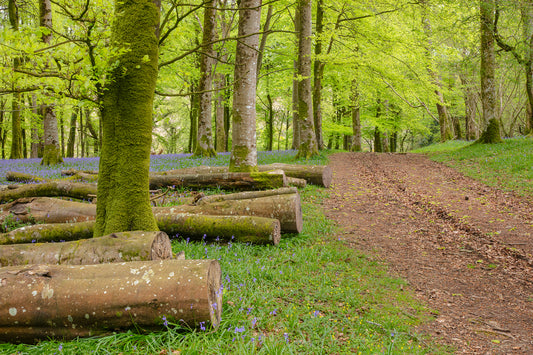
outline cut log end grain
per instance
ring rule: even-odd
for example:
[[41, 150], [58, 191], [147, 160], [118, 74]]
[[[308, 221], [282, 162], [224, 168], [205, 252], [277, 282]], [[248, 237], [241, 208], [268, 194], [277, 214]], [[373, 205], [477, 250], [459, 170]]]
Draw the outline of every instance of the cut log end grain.
[[172, 248], [170, 240], [166, 233], [159, 231], [161, 232], [156, 232], [155, 236], [153, 237], [153, 241], [151, 247], [150, 260], [162, 260], [166, 259], [171, 258], [173, 254], [172, 252]]
[[219, 262], [215, 260], [171, 260], [88, 265], [34, 265], [0, 268], [0, 341], [30, 343], [47, 338], [62, 339], [109, 334], [129, 329], [152, 331], [165, 329], [164, 320], [189, 327], [210, 326], [217, 328], [221, 321], [222, 303], [221, 270]]

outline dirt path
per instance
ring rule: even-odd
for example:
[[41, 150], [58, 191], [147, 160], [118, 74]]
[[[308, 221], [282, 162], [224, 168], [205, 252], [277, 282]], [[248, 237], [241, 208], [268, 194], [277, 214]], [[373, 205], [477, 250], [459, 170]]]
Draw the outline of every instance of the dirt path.
[[440, 341], [455, 346], [458, 353], [479, 354], [533, 354], [533, 203], [479, 183], [441, 164], [433, 162], [423, 156], [407, 154], [339, 153], [330, 157], [330, 164], [334, 173], [331, 196], [325, 203], [326, 214], [344, 228], [344, 240], [354, 247], [374, 255], [388, 264], [392, 272], [407, 280], [415, 292], [430, 308], [438, 311], [435, 320], [419, 329], [430, 334]]

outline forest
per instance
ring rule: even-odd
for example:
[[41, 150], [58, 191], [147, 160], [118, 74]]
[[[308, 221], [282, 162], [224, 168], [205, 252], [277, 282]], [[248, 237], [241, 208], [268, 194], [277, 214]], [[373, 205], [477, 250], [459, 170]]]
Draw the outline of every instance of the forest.
[[[533, 4], [524, 0], [493, 0], [477, 2], [463, 0], [295, 1], [249, 1], [259, 22], [245, 29], [239, 26], [239, 2], [228, 0], [162, 0], [160, 6], [160, 21], [158, 26], [156, 85], [152, 115], [151, 154], [172, 154], [189, 152], [208, 157], [237, 147], [250, 135], [259, 150], [301, 149], [303, 142], [313, 139], [318, 149], [342, 149], [354, 151], [403, 151], [449, 139], [476, 140], [493, 118], [497, 121], [502, 137], [526, 135], [532, 128]], [[113, 43], [111, 28], [114, 17], [113, 2], [106, 0], [67, 1], [61, 0], [1, 0], [0, 5], [0, 146], [2, 159], [34, 158], [53, 153], [42, 162], [52, 164], [64, 157], [98, 157], [102, 148], [102, 114], [104, 96], [118, 57], [131, 50], [126, 43]], [[254, 118], [242, 126], [242, 116]], [[146, 55], [141, 63], [152, 60]]]

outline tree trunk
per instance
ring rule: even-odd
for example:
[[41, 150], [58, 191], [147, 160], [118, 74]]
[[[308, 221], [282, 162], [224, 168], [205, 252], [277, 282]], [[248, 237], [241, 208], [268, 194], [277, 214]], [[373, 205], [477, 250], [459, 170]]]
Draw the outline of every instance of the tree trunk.
[[237, 43], [234, 76], [232, 147], [229, 167], [229, 171], [257, 171], [256, 107], [257, 62], [259, 39], [261, 0], [241, 0], [239, 4], [239, 18], [238, 35], [240, 39]]
[[311, 71], [312, 21], [311, 0], [298, 0], [298, 4], [300, 17], [300, 22], [298, 62], [299, 83], [298, 84], [298, 104], [300, 135], [300, 144], [298, 148], [297, 158], [301, 158], [308, 159], [318, 154], [318, 147], [314, 129], [313, 114], [313, 105], [311, 85]]
[[163, 232], [151, 232], [137, 231], [116, 233], [107, 236], [60, 243], [37, 243], [6, 245], [0, 246], [0, 266], [7, 266], [37, 264], [44, 264], [79, 265], [139, 261], [172, 259], [172, 248], [168, 235]]
[[475, 95], [474, 90], [464, 74], [461, 74], [460, 77], [463, 88], [464, 95], [465, 109], [465, 139], [469, 141], [477, 139], [476, 119], [476, 106]]
[[[19, 159], [23, 158], [22, 131], [20, 109], [21, 111], [21, 94], [15, 90], [16, 85], [13, 83], [13, 89], [14, 91], [12, 101], [12, 131], [11, 148], [10, 159]], [[19, 30], [19, 5], [16, 0], [8, 0], [8, 11], [11, 28], [15, 31]], [[18, 56], [13, 59], [13, 70], [16, 70], [21, 64], [21, 60]]]
[[95, 185], [65, 181], [58, 180], [60, 181], [50, 181], [38, 184], [32, 184], [16, 187], [18, 188], [0, 191], [0, 203], [5, 203], [9, 201], [25, 197], [56, 196], [70, 197], [85, 200], [89, 199], [97, 193], [97, 188]]
[[480, 30], [481, 34], [480, 43], [481, 65], [480, 69], [481, 83], [481, 91], [483, 114], [483, 120], [485, 124], [496, 118], [495, 68], [496, 64], [493, 32], [494, 14], [495, 5], [494, 0], [480, 0], [480, 17], [481, 23]]
[[99, 171], [96, 227], [95, 237], [128, 230], [143, 230], [150, 231], [157, 230], [157, 225], [151, 209], [149, 190], [149, 169], [152, 127], [153, 98], [158, 71], [158, 40], [160, 8], [150, 0], [132, 1], [116, 1], [115, 6], [116, 19], [112, 28], [112, 45], [117, 48], [129, 45], [130, 50], [111, 60], [121, 63], [111, 73], [104, 92], [102, 116], [103, 126], [103, 140]]
[[43, 144], [41, 136], [39, 132], [39, 128], [42, 124], [41, 113], [37, 104], [36, 94], [32, 94], [32, 102], [33, 112], [31, 134], [31, 149], [30, 158], [37, 158], [42, 157]]
[[204, 13], [202, 45], [202, 52], [200, 56], [200, 69], [199, 92], [198, 135], [196, 148], [194, 151], [194, 156], [211, 157], [216, 156], [213, 143], [212, 130], [212, 74], [212, 64], [214, 55], [213, 44], [216, 38], [216, 13], [215, 0], [209, 0], [204, 3], [205, 6]]
[[74, 157], [75, 138], [76, 136], [76, 128], [77, 116], [80, 109], [78, 107], [74, 107], [72, 113], [70, 122], [70, 126], [69, 135], [67, 143], [67, 149], [66, 156], [69, 157]]
[[[161, 216], [165, 215], [186, 213], [215, 216], [254, 216], [278, 219], [281, 224], [281, 232], [296, 233], [301, 232], [303, 223], [299, 193], [292, 193], [241, 200], [232, 200], [210, 203], [203, 203], [197, 206], [183, 205], [168, 207], [153, 207], [154, 214]], [[14, 218], [18, 221], [34, 223], [40, 222], [49, 223], [57, 223], [78, 222], [94, 220], [96, 213], [94, 204], [83, 203], [43, 197], [39, 198], [32, 198], [20, 199], [9, 204], [3, 206], [0, 215], [0, 223], [9, 218]]]
[[360, 118], [360, 114], [359, 95], [355, 79], [352, 83], [352, 102], [351, 110], [352, 124], [353, 136], [352, 145], [350, 148], [351, 151], [359, 152], [362, 151], [362, 134]]
[[[298, 83], [299, 83], [298, 76], [298, 60], [294, 60], [294, 72], [292, 86], [292, 112], [293, 132], [292, 149], [297, 150], [300, 145], [300, 133], [299, 118]], [[298, 43], [301, 24], [300, 23], [300, 19], [299, 6], [296, 6], [294, 18], [294, 28], [296, 35], [296, 47], [298, 47]]]
[[526, 49], [525, 54], [524, 66], [526, 78], [526, 92], [528, 100], [526, 109], [527, 119], [526, 124], [530, 134], [533, 134], [533, 4], [531, 0], [521, 2], [521, 17], [523, 25], [523, 37]]
[[323, 45], [321, 36], [323, 35], [323, 18], [324, 14], [323, 7], [323, 0], [317, 0], [316, 11], [316, 32], [315, 57], [313, 71], [314, 76], [313, 95], [313, 103], [314, 123], [315, 133], [318, 149], [323, 150], [324, 146], [322, 131], [322, 112], [321, 107], [322, 81], [325, 64], [321, 61], [320, 56], [322, 53], [322, 47]]
[[225, 78], [225, 74], [216, 74], [214, 86], [216, 94], [215, 109], [215, 148], [216, 152], [226, 152], [226, 142], [225, 119], [224, 86], [226, 85]]
[[[58, 133], [57, 117], [52, 106], [48, 104], [44, 104], [41, 106], [44, 128], [44, 150], [41, 165], [55, 165], [63, 162]], [[42, 33], [42, 40], [45, 45], [50, 45], [52, 38], [52, 32], [53, 28], [52, 23], [52, 9], [50, 0], [40, 0], [40, 26], [49, 30]]]
[[131, 328], [149, 331], [165, 329], [166, 320], [195, 327], [205, 322], [216, 328], [220, 322], [222, 304], [221, 271], [217, 260], [166, 260], [92, 265], [38, 265], [6, 267], [0, 270], [0, 279], [2, 283], [0, 290], [0, 314], [5, 315], [0, 318], [0, 340], [12, 342], [32, 342], [50, 337], [64, 340], [79, 337], [103, 335]]
[[253, 190], [260, 190], [284, 187], [288, 186], [287, 180], [283, 171], [256, 172], [249, 173], [243, 172], [234, 173], [230, 172], [206, 174], [170, 175], [152, 175], [150, 178], [150, 189], [156, 189], [171, 186], [182, 186], [192, 188], [206, 188], [208, 187], [226, 189]]

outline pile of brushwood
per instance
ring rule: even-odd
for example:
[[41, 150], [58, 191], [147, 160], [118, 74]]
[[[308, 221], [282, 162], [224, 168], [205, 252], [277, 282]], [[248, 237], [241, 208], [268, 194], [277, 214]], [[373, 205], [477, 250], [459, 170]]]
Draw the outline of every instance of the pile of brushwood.
[[0, 341], [19, 342], [34, 342], [46, 338], [69, 339], [86, 336], [103, 335], [133, 327], [148, 331], [160, 329], [169, 321], [193, 327], [210, 325], [216, 329], [221, 320], [222, 302], [221, 271], [217, 260], [186, 260], [184, 255], [173, 256], [169, 235], [194, 240], [217, 240], [261, 244], [278, 244], [282, 233], [300, 233], [303, 223], [298, 188], [309, 183], [328, 187], [333, 176], [328, 166], [310, 166], [283, 164], [262, 165], [256, 173], [231, 173], [224, 167], [197, 167], [150, 174], [150, 187], [154, 192], [154, 199], [162, 196], [157, 189], [168, 191], [169, 187], [185, 187], [189, 189], [214, 188], [230, 190], [234, 193], [205, 196], [199, 193], [183, 200], [181, 204], [169, 207], [152, 207], [160, 231], [142, 231], [124, 232], [93, 238], [97, 191], [97, 171], [63, 171], [64, 179], [51, 180], [16, 172], [7, 173], [7, 179], [16, 183], [4, 186], [0, 193], [0, 223], [5, 226], [9, 220], [27, 225], [0, 234]]

